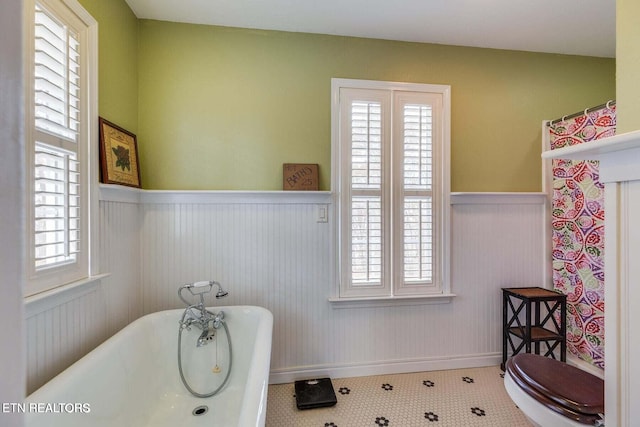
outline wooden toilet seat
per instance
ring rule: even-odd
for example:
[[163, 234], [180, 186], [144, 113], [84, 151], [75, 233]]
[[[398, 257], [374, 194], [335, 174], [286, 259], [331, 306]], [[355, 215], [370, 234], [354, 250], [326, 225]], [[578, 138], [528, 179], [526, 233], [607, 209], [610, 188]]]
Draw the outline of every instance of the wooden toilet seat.
[[604, 413], [604, 381], [599, 378], [580, 369], [557, 360], [534, 354], [524, 353], [511, 357], [505, 365], [505, 369], [521, 389], [542, 404], [560, 414], [583, 424], [594, 425], [600, 418], [598, 414]]

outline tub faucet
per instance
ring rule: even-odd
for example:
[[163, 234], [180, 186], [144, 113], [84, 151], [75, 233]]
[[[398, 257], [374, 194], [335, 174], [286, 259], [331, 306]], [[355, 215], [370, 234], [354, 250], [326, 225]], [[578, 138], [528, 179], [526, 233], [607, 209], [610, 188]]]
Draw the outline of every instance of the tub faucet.
[[[218, 288], [216, 295], [217, 300], [228, 295], [228, 294], [217, 281], [201, 281], [181, 286], [178, 290], [178, 295], [181, 300], [187, 304], [187, 306], [179, 322], [180, 328], [190, 330], [191, 326], [194, 325], [203, 331], [197, 341], [197, 348], [205, 345], [215, 337], [215, 332], [220, 326], [224, 319], [224, 314], [221, 310], [219, 313], [213, 313], [205, 308], [204, 295], [210, 292], [215, 284]], [[188, 290], [192, 296], [199, 296], [200, 302], [196, 304], [190, 303], [182, 294], [183, 290]]]
[[188, 306], [193, 304], [185, 299], [182, 293], [184, 290], [188, 290], [192, 296], [199, 296], [201, 305], [204, 307], [204, 295], [210, 292], [214, 286], [218, 286], [218, 291], [215, 296], [219, 299], [228, 295], [228, 292], [224, 290], [219, 282], [215, 281], [200, 281], [192, 283], [186, 284], [182, 286], [178, 289], [178, 296]]

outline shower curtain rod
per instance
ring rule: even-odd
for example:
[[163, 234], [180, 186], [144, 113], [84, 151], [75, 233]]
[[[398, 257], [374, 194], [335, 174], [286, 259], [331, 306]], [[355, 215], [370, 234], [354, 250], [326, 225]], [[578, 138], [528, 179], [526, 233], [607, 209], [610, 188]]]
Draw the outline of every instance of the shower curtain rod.
[[605, 107], [609, 107], [617, 104], [615, 100], [611, 100], [606, 103], [593, 107], [586, 109], [582, 111], [567, 115], [555, 120], [547, 122], [547, 126], [560, 122], [565, 121], [563, 120], [574, 118], [585, 114], [594, 111], [601, 109]]

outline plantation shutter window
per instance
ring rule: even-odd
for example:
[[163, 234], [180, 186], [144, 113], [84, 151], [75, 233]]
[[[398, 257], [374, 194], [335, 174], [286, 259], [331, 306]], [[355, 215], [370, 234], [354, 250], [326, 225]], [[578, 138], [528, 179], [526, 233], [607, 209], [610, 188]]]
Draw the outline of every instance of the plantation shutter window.
[[74, 262], [79, 251], [80, 221], [80, 204], [78, 176], [78, 162], [75, 154], [53, 149], [43, 144], [36, 144], [35, 153], [35, 213], [34, 217], [35, 233], [35, 266], [37, 270], [43, 268], [69, 262]]
[[382, 280], [382, 214], [381, 209], [382, 191], [381, 114], [381, 106], [379, 102], [362, 102], [356, 101], [351, 103], [351, 156], [352, 160], [351, 177], [351, 228], [352, 278], [354, 286], [363, 285], [380, 285]]
[[441, 130], [438, 125], [442, 112], [442, 96], [429, 93], [418, 93], [396, 92], [394, 101], [397, 127], [395, 142], [395, 163], [394, 202], [396, 223], [394, 225], [396, 232], [394, 255], [396, 269], [395, 280], [395, 294], [407, 294], [436, 292], [442, 287], [438, 284], [440, 271], [438, 251], [440, 243], [438, 239], [439, 219], [437, 214], [439, 207], [441, 176], [438, 163], [433, 160], [440, 155], [439, 144], [433, 141], [441, 141]]
[[391, 108], [389, 94], [383, 91], [363, 91], [355, 89], [344, 89], [340, 94], [345, 106], [341, 111], [341, 121], [344, 125], [341, 132], [343, 156], [350, 160], [341, 164], [341, 174], [344, 178], [342, 185], [342, 193], [345, 199], [342, 211], [342, 222], [344, 233], [342, 248], [343, 253], [348, 254], [343, 270], [342, 281], [349, 284], [344, 291], [350, 295], [360, 295], [364, 294], [383, 295], [388, 292], [390, 268], [388, 260], [384, 256], [389, 240], [387, 217], [389, 213], [385, 206], [389, 196], [386, 184], [388, 172], [385, 162], [390, 155], [389, 150], [390, 128], [388, 124]]
[[349, 298], [358, 297], [405, 296], [441, 293], [445, 291], [441, 251], [446, 247], [441, 238], [447, 234], [441, 229], [449, 222], [444, 221], [447, 209], [443, 209], [442, 201], [448, 167], [443, 158], [449, 147], [444, 147], [444, 97], [442, 93], [419, 90], [380, 89], [381, 84], [373, 84], [374, 88], [342, 87], [337, 91], [339, 112], [339, 179], [339, 263], [340, 297]]
[[31, 172], [29, 188], [30, 219], [29, 223], [31, 244], [27, 267], [29, 280], [26, 291], [29, 295], [89, 276], [89, 145], [92, 126], [90, 106], [95, 104], [95, 90], [89, 90], [95, 71], [89, 64], [89, 45], [97, 46], [94, 32], [88, 30], [96, 23], [75, 0], [29, 0], [25, 3], [32, 11], [27, 38], [31, 53], [30, 76], [27, 87], [27, 117], [28, 159]]
[[431, 283], [433, 276], [432, 189], [432, 105], [422, 104], [413, 105], [405, 104], [402, 111], [403, 117], [403, 172], [402, 176], [403, 208], [403, 257], [404, 283]]
[[67, 26], [59, 22], [50, 14], [36, 3], [35, 13], [35, 125], [37, 129], [60, 137], [75, 143], [78, 137], [79, 113], [79, 44], [77, 34]]

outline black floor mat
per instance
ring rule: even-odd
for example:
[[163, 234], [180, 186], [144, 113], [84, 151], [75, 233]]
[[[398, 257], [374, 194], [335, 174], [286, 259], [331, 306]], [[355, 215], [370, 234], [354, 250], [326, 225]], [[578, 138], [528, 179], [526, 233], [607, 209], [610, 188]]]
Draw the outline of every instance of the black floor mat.
[[297, 381], [295, 383], [296, 405], [298, 409], [309, 409], [333, 406], [337, 403], [337, 399], [333, 387], [332, 383], [330, 378], [322, 378], [320, 379], [313, 379]]

